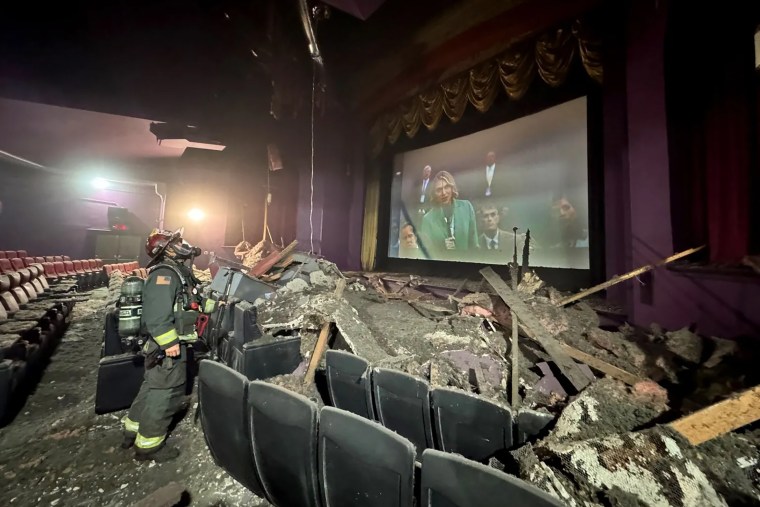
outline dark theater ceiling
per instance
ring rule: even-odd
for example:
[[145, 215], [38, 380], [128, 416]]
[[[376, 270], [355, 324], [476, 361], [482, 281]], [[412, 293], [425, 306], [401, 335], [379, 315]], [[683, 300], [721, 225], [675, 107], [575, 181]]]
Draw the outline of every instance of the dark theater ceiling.
[[[0, 97], [153, 120], [201, 126], [225, 138], [242, 125], [263, 127], [272, 121], [272, 99], [274, 87], [279, 118], [300, 118], [308, 113], [311, 88], [312, 66], [297, 0], [255, 0], [247, 2], [202, 0], [168, 0], [160, 2], [109, 1], [86, 1], [48, 3], [43, 9], [35, 2], [13, 2], [4, 7], [0, 23]], [[323, 9], [315, 27], [327, 77], [327, 105], [358, 114], [366, 120], [417, 90], [503, 51], [509, 43], [572, 18], [599, 2], [595, 0], [329, 0], [330, 9]], [[354, 14], [363, 10], [370, 13], [365, 21]], [[1, 118], [0, 122], [20, 122], [24, 118]]]

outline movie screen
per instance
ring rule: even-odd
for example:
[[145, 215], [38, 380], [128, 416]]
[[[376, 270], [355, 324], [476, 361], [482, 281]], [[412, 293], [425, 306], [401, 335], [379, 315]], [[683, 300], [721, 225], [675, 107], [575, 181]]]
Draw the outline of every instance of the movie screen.
[[483, 131], [435, 145], [399, 154], [395, 156], [388, 257], [398, 258], [500, 264], [510, 263], [516, 254], [518, 263], [522, 263], [524, 250], [528, 253], [530, 266], [581, 269], [589, 269], [587, 126], [586, 98], [582, 97]]

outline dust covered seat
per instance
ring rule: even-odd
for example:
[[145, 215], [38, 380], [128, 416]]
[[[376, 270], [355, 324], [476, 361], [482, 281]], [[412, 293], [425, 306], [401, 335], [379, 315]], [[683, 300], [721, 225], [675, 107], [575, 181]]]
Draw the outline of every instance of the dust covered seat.
[[315, 403], [303, 396], [278, 386], [261, 381], [254, 381], [249, 384], [248, 403], [252, 448], [257, 471], [267, 498], [272, 504], [293, 507], [318, 507], [320, 503], [319, 483], [317, 469], [317, 431], [318, 409]]
[[335, 350], [327, 350], [325, 358], [328, 390], [332, 405], [339, 408], [369, 419], [375, 419], [369, 377], [369, 364], [365, 359], [347, 352]]
[[433, 442], [429, 390], [429, 384], [423, 380], [399, 371], [377, 368], [373, 368], [371, 376], [372, 393], [377, 420], [387, 428], [410, 440], [415, 446], [419, 457], [424, 449], [433, 447]]
[[198, 378], [201, 420], [207, 444], [216, 463], [227, 471], [231, 476], [258, 496], [263, 498], [265, 494], [254, 462], [249, 431], [247, 402], [248, 380], [241, 374], [222, 364], [204, 359], [200, 364]]
[[532, 485], [524, 481], [500, 471], [456, 455], [429, 449], [422, 454], [421, 479], [421, 500], [420, 505], [432, 507], [478, 507], [496, 505], [511, 505], [523, 507], [563, 507], [563, 503]]
[[437, 449], [447, 452], [459, 454], [466, 458], [485, 463], [489, 458], [507, 451], [513, 444], [513, 419], [511, 410], [507, 407], [501, 406], [486, 399], [459, 390], [449, 389], [434, 389], [431, 393], [431, 401]]
[[372, 421], [333, 407], [323, 407], [320, 413], [318, 451], [322, 498], [324, 506], [339, 506], [360, 505], [364, 507], [412, 507], [414, 499], [414, 471], [415, 449], [410, 441]]

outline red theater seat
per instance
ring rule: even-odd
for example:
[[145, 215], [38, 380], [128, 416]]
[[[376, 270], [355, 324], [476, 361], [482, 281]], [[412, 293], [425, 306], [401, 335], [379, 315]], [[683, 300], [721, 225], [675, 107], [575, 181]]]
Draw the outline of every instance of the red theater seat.
[[74, 265], [72, 261], [68, 260], [70, 261], [64, 261], [65, 270], [68, 275], [70, 276], [74, 276], [78, 273], [74, 270]]
[[55, 279], [59, 276], [56, 271], [53, 263], [51, 262], [43, 262], [42, 265], [44, 269], [44, 273], [46, 277], [53, 279]]
[[64, 260], [62, 256], [54, 256], [53, 258], [53, 262], [64, 262]]
[[17, 257], [10, 260], [12, 265], [13, 269], [21, 275], [22, 283], [26, 283], [31, 281], [32, 275], [30, 270], [24, 267], [23, 259]]
[[4, 259], [6, 258], [5, 251], [0, 251], [0, 259]]
[[71, 261], [71, 258], [68, 256], [63, 256], [63, 260], [64, 262], [69, 261]]
[[85, 271], [82, 264], [82, 261], [78, 260], [74, 260], [76, 261], [72, 261], [74, 271], [78, 274], [85, 274]]
[[35, 259], [32, 257], [24, 257], [23, 260], [25, 267], [28, 267], [36, 263]]
[[85, 259], [80, 261], [83, 269], [85, 273], [89, 273], [92, 272], [89, 261]]
[[104, 265], [104, 261], [103, 263], [102, 259], [96, 258], [95, 260], [97, 264], [98, 269], [102, 268]]
[[109, 265], [105, 265], [104, 268], [106, 276], [110, 278], [111, 275], [114, 270], [114, 265], [107, 264]]
[[11, 259], [17, 257], [17, 255], [16, 251], [5, 251], [5, 255], [7, 259]]
[[56, 262], [55, 257], [53, 256], [44, 256], [45, 262]]
[[58, 262], [53, 263], [56, 273], [58, 277], [65, 277], [69, 276], [62, 261], [58, 261]]
[[49, 262], [51, 261], [47, 261], [45, 257], [34, 257], [35, 262], [38, 263], [42, 264], [44, 262]]
[[18, 250], [17, 253], [17, 257], [22, 258], [24, 258], [28, 256], [28, 254], [26, 250]]

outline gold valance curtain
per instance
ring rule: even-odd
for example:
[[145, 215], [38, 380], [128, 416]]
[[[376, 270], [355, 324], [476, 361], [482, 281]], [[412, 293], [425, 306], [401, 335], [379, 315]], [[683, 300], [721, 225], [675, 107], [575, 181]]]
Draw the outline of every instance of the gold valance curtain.
[[379, 154], [386, 141], [392, 144], [397, 141], [402, 131], [410, 138], [414, 137], [423, 124], [429, 131], [436, 128], [444, 114], [454, 122], [462, 118], [468, 103], [481, 112], [488, 111], [502, 88], [511, 99], [519, 99], [525, 94], [535, 76], [539, 75], [550, 86], [557, 87], [563, 83], [575, 58], [579, 56], [588, 75], [597, 82], [602, 82], [601, 43], [589, 24], [579, 19], [571, 25], [548, 32], [536, 38], [515, 44], [502, 54], [471, 69], [465, 73], [455, 76], [420, 93], [378, 118], [370, 130], [373, 154]]

